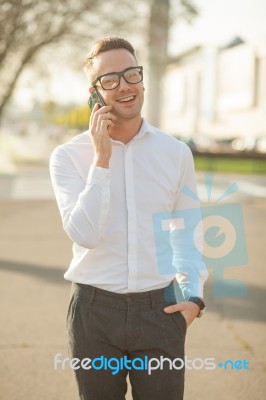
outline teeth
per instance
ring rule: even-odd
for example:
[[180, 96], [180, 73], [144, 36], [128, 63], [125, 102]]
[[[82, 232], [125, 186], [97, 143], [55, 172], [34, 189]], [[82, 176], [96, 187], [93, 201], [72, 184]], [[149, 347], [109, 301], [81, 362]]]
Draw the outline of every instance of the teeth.
[[121, 102], [124, 102], [129, 101], [135, 98], [133, 97], [135, 96], [128, 96], [130, 97], [126, 97], [117, 101]]

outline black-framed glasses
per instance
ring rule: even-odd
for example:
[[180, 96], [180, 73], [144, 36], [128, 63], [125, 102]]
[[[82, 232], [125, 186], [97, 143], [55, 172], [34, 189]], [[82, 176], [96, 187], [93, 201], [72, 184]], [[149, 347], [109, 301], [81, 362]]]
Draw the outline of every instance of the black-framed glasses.
[[123, 77], [127, 83], [133, 84], [137, 84], [143, 80], [143, 68], [142, 66], [139, 66], [135, 67], [130, 67], [121, 72], [113, 72], [102, 75], [98, 77], [92, 82], [92, 86], [95, 86], [98, 81], [100, 82], [101, 86], [104, 90], [111, 90], [116, 88], [119, 86], [121, 77]]

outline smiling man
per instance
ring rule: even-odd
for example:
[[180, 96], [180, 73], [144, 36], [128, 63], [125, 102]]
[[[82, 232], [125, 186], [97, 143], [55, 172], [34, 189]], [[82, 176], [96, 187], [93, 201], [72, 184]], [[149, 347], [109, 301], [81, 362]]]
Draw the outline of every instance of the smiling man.
[[[52, 181], [64, 228], [73, 242], [73, 258], [64, 278], [72, 282], [72, 293], [67, 315], [67, 331], [71, 358], [96, 360], [91, 368], [75, 368], [75, 374], [78, 385], [80, 400], [124, 400], [127, 389], [126, 377], [129, 373], [134, 400], [183, 400], [184, 382], [184, 368], [170, 367], [175, 359], [184, 359], [184, 345], [187, 327], [204, 310], [203, 287], [207, 274], [204, 265], [191, 248], [191, 254], [186, 243], [185, 258], [180, 243], [171, 240], [175, 269], [170, 261], [163, 274], [158, 264], [158, 251], [152, 217], [161, 213], [170, 213], [180, 210], [197, 207], [191, 198], [186, 198], [181, 190], [185, 187], [194, 193], [196, 189], [193, 159], [189, 148], [183, 143], [167, 135], [143, 120], [141, 113], [144, 99], [143, 68], [139, 66], [132, 45], [122, 38], [110, 37], [97, 41], [85, 61], [85, 71], [89, 79], [91, 95], [99, 99], [92, 109], [89, 130], [56, 148], [51, 156], [50, 167]], [[174, 296], [173, 281], [176, 277], [183, 294], [183, 301], [177, 301]], [[118, 373], [113, 374], [110, 367], [114, 362], [120, 366]], [[145, 366], [149, 359], [154, 371], [148, 374]], [[107, 360], [105, 366], [96, 363], [103, 359]], [[172, 233], [177, 232], [170, 223]]]

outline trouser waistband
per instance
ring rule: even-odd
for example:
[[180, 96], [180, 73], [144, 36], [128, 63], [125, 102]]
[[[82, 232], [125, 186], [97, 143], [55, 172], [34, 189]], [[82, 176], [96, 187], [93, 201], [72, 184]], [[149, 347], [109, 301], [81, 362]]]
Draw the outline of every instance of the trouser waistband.
[[120, 306], [126, 306], [130, 303], [150, 304], [154, 304], [164, 302], [176, 302], [176, 297], [173, 283], [164, 288], [143, 292], [122, 294], [108, 291], [89, 285], [72, 282], [72, 293], [74, 293], [80, 297], [85, 299], [92, 303], [94, 301], [109, 303]]

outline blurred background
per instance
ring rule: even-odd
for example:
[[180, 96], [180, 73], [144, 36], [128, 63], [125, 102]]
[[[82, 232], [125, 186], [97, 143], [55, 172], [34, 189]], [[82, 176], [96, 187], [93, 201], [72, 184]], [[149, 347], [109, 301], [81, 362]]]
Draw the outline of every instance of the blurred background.
[[[245, 265], [233, 265], [224, 272], [224, 277], [242, 281], [248, 289], [245, 298], [218, 298], [214, 295], [211, 277], [206, 288], [207, 312], [203, 322], [197, 321], [190, 327], [187, 343], [189, 357], [215, 357], [219, 359], [247, 359], [251, 364], [251, 371], [188, 371], [185, 400], [200, 398], [210, 400], [246, 398], [264, 400], [266, 367], [265, 328], [266, 315], [264, 303], [266, 294], [265, 249], [266, 197], [266, 0], [256, 0], [92, 0], [0, 0], [0, 310], [1, 314], [0, 337], [0, 400], [75, 399], [76, 391], [71, 371], [54, 371], [53, 358], [58, 352], [66, 357], [65, 318], [71, 284], [62, 278], [71, 258], [71, 243], [63, 232], [49, 177], [48, 164], [52, 149], [88, 128], [90, 113], [88, 105], [88, 83], [83, 70], [83, 61], [93, 42], [102, 36], [117, 35], [127, 38], [136, 49], [139, 64], [144, 66], [145, 98], [143, 116], [169, 134], [188, 143], [194, 155], [199, 195], [204, 205], [213, 204], [221, 197], [225, 203], [235, 202], [242, 207], [248, 260]], [[223, 196], [230, 187], [238, 190], [229, 190], [230, 197]]]
[[[265, 0], [204, 1], [168, 0], [136, 0], [133, 8], [131, 0], [106, 2], [85, 0], [71, 1], [0, 1], [1, 34], [0, 39], [0, 171], [6, 173], [17, 171], [22, 164], [40, 162], [46, 163], [52, 148], [87, 128], [89, 123], [88, 86], [83, 70], [83, 61], [94, 40], [105, 35], [120, 35], [129, 39], [137, 49], [139, 63], [144, 65], [146, 93], [144, 117], [170, 134], [185, 140], [196, 154], [197, 169], [206, 169], [205, 152], [209, 156], [208, 168], [217, 169], [226, 168], [226, 164], [239, 171], [248, 172], [251, 164], [253, 171], [266, 172], [258, 160], [266, 158], [266, 26], [263, 18], [266, 10]], [[217, 167], [211, 153], [222, 154], [224, 162]]]

